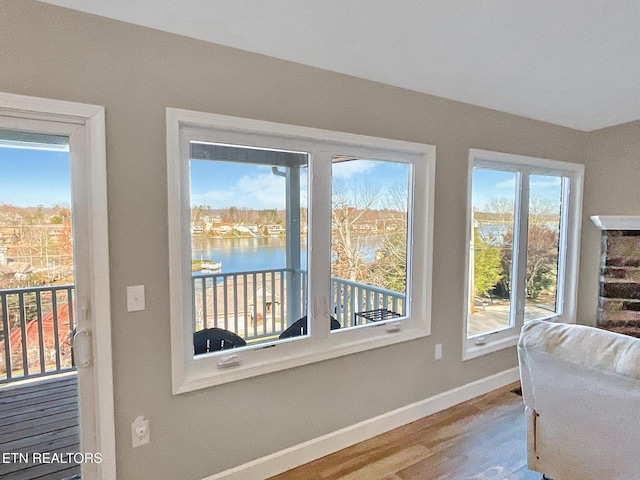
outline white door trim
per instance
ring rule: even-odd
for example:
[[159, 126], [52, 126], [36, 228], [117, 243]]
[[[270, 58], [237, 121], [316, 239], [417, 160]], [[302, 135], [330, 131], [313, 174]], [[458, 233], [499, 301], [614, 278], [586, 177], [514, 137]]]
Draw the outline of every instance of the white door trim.
[[92, 388], [88, 396], [92, 396], [91, 403], [87, 408], [94, 413], [90, 426], [85, 420], [81, 425], [84, 440], [86, 433], [92, 437], [91, 448], [101, 454], [102, 462], [95, 465], [95, 478], [93, 468], [87, 476], [83, 470], [83, 480], [116, 480], [116, 461], [111, 336], [107, 193], [105, 127], [105, 107], [3, 93], [0, 92], [0, 116], [71, 124], [83, 128], [84, 144], [83, 180], [89, 184], [87, 202], [84, 208], [88, 220], [86, 225], [89, 285], [86, 291], [89, 296], [89, 309], [87, 313], [91, 320], [92, 339], [93, 377], [87, 384]]

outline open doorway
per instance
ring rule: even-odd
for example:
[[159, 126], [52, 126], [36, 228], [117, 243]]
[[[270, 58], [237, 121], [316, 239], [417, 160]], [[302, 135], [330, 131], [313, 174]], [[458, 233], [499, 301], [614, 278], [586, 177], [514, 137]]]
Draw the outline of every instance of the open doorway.
[[[71, 192], [71, 179], [68, 137], [0, 130], [0, 337], [0, 382], [3, 386], [0, 395], [3, 406], [0, 416], [0, 442], [3, 452], [18, 453], [17, 460], [1, 469], [8, 473], [34, 479], [46, 475], [52, 478], [78, 478], [81, 473], [80, 463], [73, 461], [81, 455], [79, 429], [77, 393], [77, 374], [71, 351], [76, 319]], [[39, 461], [40, 455], [46, 452], [61, 458], [59, 462]]]
[[0, 415], [0, 477], [63, 479], [115, 479], [115, 458], [111, 364], [106, 213], [106, 179], [104, 149], [104, 110], [99, 107], [0, 94], [0, 403], [2, 407]]

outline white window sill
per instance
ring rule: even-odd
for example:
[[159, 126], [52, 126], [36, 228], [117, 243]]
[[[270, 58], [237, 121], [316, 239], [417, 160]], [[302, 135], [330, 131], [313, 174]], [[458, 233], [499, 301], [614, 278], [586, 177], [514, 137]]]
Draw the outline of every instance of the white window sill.
[[[261, 354], [261, 349], [250, 348], [250, 349], [229, 350], [193, 359], [189, 368], [182, 378], [176, 378], [177, 384], [173, 386], [175, 395], [280, 371], [369, 350], [405, 342], [427, 336], [429, 332], [427, 328], [422, 327], [385, 333], [379, 336], [346, 342], [331, 346], [331, 336], [323, 341], [308, 342], [308, 338], [300, 338], [293, 341], [277, 343], [269, 345], [269, 350], [276, 349], [281, 351], [276, 360], [264, 358]], [[238, 356], [241, 362], [238, 366], [223, 368], [218, 367], [218, 359], [233, 354]]]
[[[489, 338], [484, 345], [476, 345], [465, 348], [463, 352], [462, 360], [465, 361], [469, 360], [498, 351], [516, 346], [520, 335], [513, 335], [508, 337], [499, 339], [492, 341]], [[471, 340], [467, 341], [471, 343]]]

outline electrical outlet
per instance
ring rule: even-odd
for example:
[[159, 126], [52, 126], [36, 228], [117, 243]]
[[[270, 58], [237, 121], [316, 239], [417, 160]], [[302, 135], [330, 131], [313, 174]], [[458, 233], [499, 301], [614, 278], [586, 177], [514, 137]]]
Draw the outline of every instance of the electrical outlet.
[[145, 310], [145, 292], [144, 285], [139, 285], [135, 286], [127, 286], [127, 311], [130, 312], [141, 311]]
[[150, 443], [150, 439], [149, 420], [145, 420], [143, 416], [139, 416], [132, 424], [132, 444], [134, 448]]

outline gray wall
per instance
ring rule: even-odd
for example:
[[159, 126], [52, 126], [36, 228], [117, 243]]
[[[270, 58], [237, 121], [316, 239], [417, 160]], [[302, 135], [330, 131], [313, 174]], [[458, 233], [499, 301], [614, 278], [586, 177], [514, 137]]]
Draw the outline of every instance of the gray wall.
[[595, 326], [598, 298], [598, 284], [601, 246], [601, 233], [589, 218], [594, 215], [640, 215], [640, 120], [589, 133], [585, 146], [585, 189], [583, 205], [583, 223], [581, 248], [580, 285], [578, 301], [578, 322]]
[[[605, 143], [610, 132], [594, 135], [358, 79], [25, 0], [0, 0], [0, 91], [106, 106], [112, 319], [118, 477], [123, 480], [200, 478], [518, 365], [514, 347], [467, 362], [461, 362], [464, 305], [467, 159], [469, 147], [588, 163], [584, 214], [619, 213], [628, 201], [624, 188], [633, 193], [634, 206], [639, 205], [633, 179], [622, 179], [629, 184], [603, 180], [607, 169], [632, 167], [633, 150], [617, 151], [614, 144], [600, 150], [587, 149], [592, 138]], [[432, 336], [427, 338], [178, 396], [171, 395], [165, 132], [165, 107], [182, 108], [437, 145]], [[580, 290], [580, 316], [585, 320], [595, 315], [594, 287], [586, 275], [597, 258], [595, 233], [585, 226], [587, 245], [582, 259], [588, 287]], [[141, 413], [151, 420], [152, 444], [132, 450], [129, 424]], [[147, 310], [132, 314], [126, 312], [126, 285], [145, 284]], [[621, 154], [616, 161], [600, 167], [597, 161], [612, 152]], [[444, 345], [444, 359], [434, 362], [434, 344]], [[608, 196], [607, 182], [615, 186], [616, 198]], [[619, 136], [634, 134], [622, 129]], [[607, 209], [600, 200], [607, 195]]]

